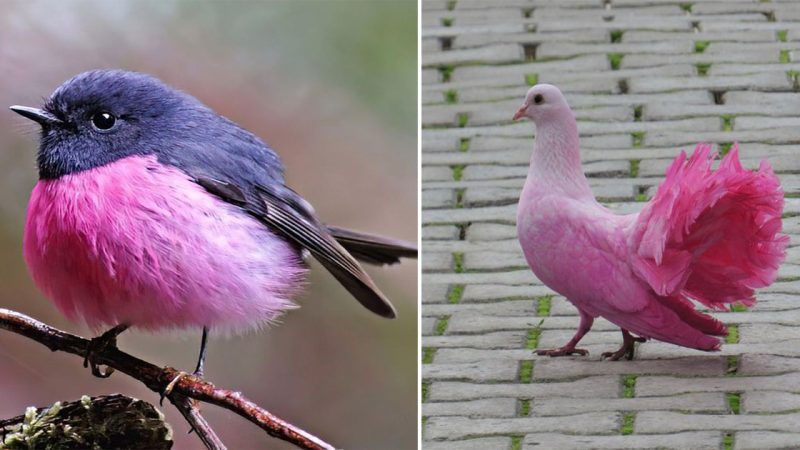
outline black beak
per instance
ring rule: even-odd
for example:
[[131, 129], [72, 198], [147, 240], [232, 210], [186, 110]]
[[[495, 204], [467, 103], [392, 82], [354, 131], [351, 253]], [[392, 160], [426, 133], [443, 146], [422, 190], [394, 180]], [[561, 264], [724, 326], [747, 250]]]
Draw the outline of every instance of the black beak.
[[10, 107], [11, 110], [25, 117], [38, 123], [43, 126], [62, 124], [63, 122], [52, 114], [46, 111], [40, 109], [23, 106], [15, 105]]

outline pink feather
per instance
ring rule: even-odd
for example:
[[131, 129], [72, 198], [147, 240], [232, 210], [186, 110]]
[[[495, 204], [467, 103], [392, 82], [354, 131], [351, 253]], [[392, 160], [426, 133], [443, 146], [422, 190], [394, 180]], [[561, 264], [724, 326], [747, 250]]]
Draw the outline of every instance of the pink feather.
[[71, 319], [82, 318], [94, 328], [125, 323], [147, 329], [198, 327], [207, 326], [224, 331], [243, 330], [274, 320], [286, 309], [294, 307], [291, 299], [302, 283], [306, 270], [296, 249], [239, 208], [215, 198], [178, 169], [159, 164], [154, 157], [134, 156], [97, 168], [51, 180], [40, 180], [32, 192], [25, 227], [23, 251], [34, 281], [65, 315]]

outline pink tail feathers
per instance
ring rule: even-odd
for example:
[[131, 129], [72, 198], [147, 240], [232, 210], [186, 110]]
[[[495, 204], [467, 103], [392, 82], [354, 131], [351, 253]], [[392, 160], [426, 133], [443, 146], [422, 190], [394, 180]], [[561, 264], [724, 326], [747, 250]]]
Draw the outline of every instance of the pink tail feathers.
[[734, 145], [714, 172], [710, 168], [717, 156], [708, 144], [699, 144], [689, 160], [683, 151], [668, 168], [665, 181], [659, 186], [656, 196], [640, 213], [629, 241], [634, 269], [660, 296], [692, 298], [711, 308], [723, 309], [725, 305], [736, 302], [751, 305], [755, 302], [754, 289], [769, 285], [776, 279], [778, 267], [784, 258], [789, 238], [781, 233], [781, 217], [784, 203], [782, 189], [768, 162], [764, 160], [757, 171], [744, 170], [738, 158], [738, 146]]

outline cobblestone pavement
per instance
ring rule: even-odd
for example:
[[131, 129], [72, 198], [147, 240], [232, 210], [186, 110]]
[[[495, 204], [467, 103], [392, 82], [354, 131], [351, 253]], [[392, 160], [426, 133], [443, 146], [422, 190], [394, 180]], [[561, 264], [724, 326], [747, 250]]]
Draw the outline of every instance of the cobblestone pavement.
[[[800, 448], [800, 245], [800, 7], [798, 2], [756, 1], [590, 0], [422, 1], [423, 322], [423, 443], [430, 450], [600, 448], [667, 448], [722, 449]], [[787, 194], [784, 226], [793, 243], [777, 283], [761, 291], [757, 308], [717, 314], [732, 330], [721, 353], [710, 354], [654, 342], [639, 345], [635, 361], [599, 361], [600, 352], [617, 348], [622, 338], [613, 325], [600, 319], [583, 341], [590, 357], [547, 358], [534, 356], [531, 349], [561, 345], [569, 339], [578, 324], [575, 308], [540, 283], [528, 269], [516, 239], [515, 208], [532, 148], [532, 124], [510, 122], [529, 85], [545, 81], [560, 86], [578, 116], [584, 166], [597, 197], [619, 212], [635, 212], [654, 191], [671, 159], [700, 140], [714, 142], [722, 152], [739, 140], [744, 164], [755, 168], [759, 159], [767, 156], [779, 174]]]

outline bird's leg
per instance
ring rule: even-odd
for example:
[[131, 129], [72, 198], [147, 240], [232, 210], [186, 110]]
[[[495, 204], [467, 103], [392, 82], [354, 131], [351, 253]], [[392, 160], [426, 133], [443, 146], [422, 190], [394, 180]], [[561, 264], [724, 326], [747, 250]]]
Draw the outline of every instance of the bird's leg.
[[588, 350], [577, 348], [575, 347], [578, 343], [590, 329], [593, 323], [593, 317], [581, 310], [579, 310], [580, 316], [580, 321], [578, 329], [572, 339], [565, 345], [559, 348], [549, 349], [541, 349], [536, 351], [536, 354], [542, 356], [549, 356], [553, 357], [570, 355], [574, 354], [583, 355], [588, 355]]
[[88, 345], [83, 365], [90, 368], [93, 375], [100, 378], [108, 378], [115, 370], [108, 366], [105, 371], [101, 371], [97, 364], [92, 359], [93, 353], [103, 351], [107, 349], [116, 347], [116, 337], [130, 327], [129, 325], [122, 323], [110, 329], [99, 336], [91, 339]]
[[[204, 374], [204, 365], [207, 352], [208, 332], [209, 332], [208, 327], [203, 327], [200, 351], [196, 367], [194, 371], [191, 375], [195, 377], [202, 378]], [[166, 386], [161, 396], [161, 402], [163, 405], [163, 399], [170, 394], [179, 380], [189, 374], [181, 370], [176, 377]]]
[[602, 358], [608, 358], [611, 360], [616, 361], [624, 357], [629, 360], [632, 360], [634, 356], [635, 346], [635, 342], [644, 342], [647, 340], [642, 337], [637, 337], [630, 334], [628, 330], [624, 329], [620, 329], [623, 335], [623, 344], [616, 352], [605, 352], [601, 354]]

